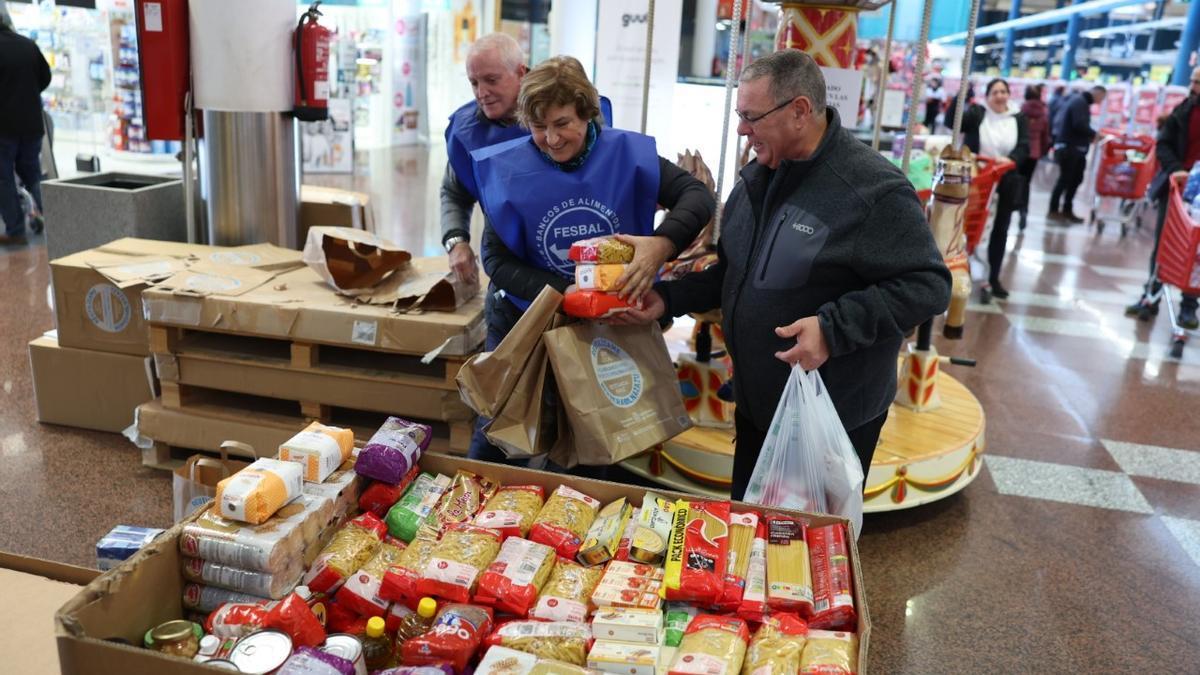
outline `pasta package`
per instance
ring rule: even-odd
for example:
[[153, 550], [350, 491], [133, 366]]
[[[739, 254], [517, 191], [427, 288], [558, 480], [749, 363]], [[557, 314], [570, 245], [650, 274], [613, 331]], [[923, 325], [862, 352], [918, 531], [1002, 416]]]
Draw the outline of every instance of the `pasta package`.
[[741, 601], [737, 610], [737, 614], [744, 619], [751, 622], [761, 622], [767, 612], [766, 595], [767, 577], [766, 572], [767, 530], [765, 520], [760, 518], [757, 524], [746, 574], [746, 582]]
[[550, 577], [555, 564], [555, 551], [546, 545], [510, 536], [502, 544], [499, 553], [480, 578], [474, 602], [494, 606], [497, 610], [521, 617], [526, 617], [537, 601], [540, 592]]
[[556, 550], [560, 556], [573, 559], [577, 554], [585, 536], [596, 517], [600, 504], [597, 500], [564, 485], [560, 485], [546, 502], [534, 521], [529, 534], [530, 540], [550, 546]]
[[274, 599], [280, 599], [294, 588], [304, 570], [298, 559], [291, 565], [275, 573], [246, 570], [195, 558], [182, 558], [182, 571], [184, 579], [189, 582], [198, 583], [252, 595]]
[[333, 505], [330, 498], [303, 495], [277, 511], [270, 519], [259, 525], [251, 525], [222, 517], [215, 506], [211, 507], [195, 520], [184, 525], [179, 538], [180, 552], [185, 555], [248, 570], [271, 572], [282, 571], [291, 564], [293, 558], [301, 555], [306, 547], [317, 540], [321, 531], [333, 518]]
[[358, 571], [351, 575], [337, 592], [335, 599], [340, 604], [365, 617], [383, 616], [388, 609], [389, 601], [380, 595], [384, 576], [390, 567], [398, 561], [406, 547], [402, 542], [389, 536], [384, 539], [376, 552]]
[[771, 514], [767, 516], [766, 575], [767, 582], [766, 603], [772, 610], [799, 612], [802, 617], [811, 617], [813, 609], [812, 580], [808, 548], [805, 537], [805, 525], [803, 521], [789, 516]]
[[620, 498], [601, 509], [588, 531], [577, 555], [579, 562], [586, 565], [599, 565], [611, 560], [615, 554], [620, 542], [620, 538], [630, 518], [632, 509], [625, 498]]
[[568, 251], [568, 259], [578, 263], [629, 263], [633, 261], [635, 251], [633, 246], [612, 237], [599, 237], [573, 242]]
[[499, 646], [493, 646], [488, 649], [479, 663], [475, 666], [473, 675], [528, 675], [536, 666], [538, 660], [536, 656], [522, 651]]
[[586, 620], [589, 612], [589, 599], [601, 579], [603, 572], [601, 568], [586, 568], [568, 559], [559, 558], [534, 608], [528, 614], [533, 618], [550, 621], [568, 621], [581, 622]]
[[592, 630], [587, 624], [572, 622], [553, 622], [518, 620], [502, 624], [484, 640], [486, 646], [501, 646], [534, 655], [541, 659], [547, 659], [582, 666], [586, 666], [588, 650], [592, 642]]
[[664, 645], [670, 647], [678, 647], [691, 621], [701, 613], [696, 607], [687, 603], [671, 603], [667, 606], [664, 618]]
[[459, 470], [455, 475], [448, 490], [444, 493], [432, 511], [421, 525], [417, 535], [437, 539], [450, 525], [470, 522], [496, 491], [498, 486], [488, 479], [480, 477], [470, 472]]
[[614, 292], [618, 290], [617, 282], [627, 269], [627, 265], [620, 263], [604, 263], [602, 264], [578, 264], [575, 268], [575, 277], [576, 287], [581, 291], [593, 291]]
[[352, 430], [323, 425], [314, 421], [279, 447], [278, 457], [281, 461], [299, 463], [303, 468], [305, 480], [318, 483], [323, 482], [349, 458], [353, 449], [354, 438]]
[[385, 572], [379, 594], [385, 599], [399, 602], [415, 611], [422, 596], [417, 592], [417, 586], [423, 572], [438, 545], [436, 541], [425, 539], [416, 539], [408, 545], [393, 564]]
[[701, 606], [713, 606], [723, 595], [727, 557], [730, 503], [726, 502], [680, 500], [676, 503], [674, 523], [665, 566], [663, 597], [671, 601], [689, 601]]
[[730, 513], [729, 542], [726, 561], [726, 570], [722, 595], [714, 608], [720, 611], [736, 611], [742, 602], [759, 516], [753, 512]]
[[806, 535], [809, 548], [813, 589], [813, 611], [809, 624], [814, 628], [837, 631], [854, 631], [857, 622], [853, 594], [851, 569], [847, 542], [848, 538], [845, 526], [840, 524], [808, 529]]
[[426, 566], [417, 587], [418, 594], [424, 596], [436, 596], [454, 602], [467, 602], [475, 590], [480, 575], [496, 558], [501, 546], [501, 536], [497, 531], [463, 523], [453, 523], [443, 535]]
[[514, 485], [500, 487], [486, 503], [474, 520], [475, 525], [500, 531], [504, 537], [527, 537], [534, 520], [544, 505], [545, 491], [541, 485]]
[[304, 481], [304, 470], [299, 464], [262, 457], [235, 474], [219, 482], [215, 491], [214, 501], [221, 516], [232, 519], [253, 524], [262, 524], [284, 506], [301, 495]]
[[359, 516], [345, 524], [334, 536], [317, 557], [308, 573], [304, 578], [304, 584], [315, 592], [330, 594], [339, 587], [375, 554], [387, 532], [386, 526], [375, 515], [368, 512]]
[[681, 641], [676, 654], [668, 671], [669, 675], [736, 675], [741, 671], [749, 640], [749, 632], [746, 622], [738, 618], [703, 614], [696, 617], [690, 624]]
[[805, 647], [808, 628], [798, 616], [788, 613], [778, 613], [765, 618], [750, 642], [742, 670], [742, 675], [794, 675], [798, 672], [802, 653]]
[[403, 481], [399, 484], [394, 485], [373, 480], [362, 493], [358, 500], [358, 506], [361, 511], [370, 511], [380, 518], [385, 519], [389, 511], [401, 498], [411, 480], [415, 480], [416, 473], [410, 473], [407, 483]]
[[454, 666], [456, 672], [463, 673], [478, 650], [482, 641], [491, 631], [493, 618], [491, 609], [477, 606], [451, 603], [440, 607], [431, 630], [417, 637], [404, 641], [400, 651], [401, 662], [406, 666], [433, 665], [448, 663]]
[[853, 675], [857, 672], [858, 660], [858, 641], [855, 633], [818, 630], [810, 630], [800, 661], [800, 675]]
[[446, 475], [427, 473], [419, 474], [398, 502], [390, 508], [385, 519], [389, 533], [393, 536], [406, 542], [412, 542], [416, 535], [420, 526], [430, 514], [450, 486], [451, 478]]
[[665, 557], [673, 526], [675, 502], [648, 491], [644, 498], [629, 550], [629, 559], [646, 564], [661, 564]]
[[640, 517], [641, 508], [634, 508], [631, 513], [630, 517], [626, 524], [613, 557], [615, 561], [628, 561], [630, 558], [630, 552], [632, 544], [632, 539]]
[[616, 294], [597, 291], [572, 291], [564, 295], [562, 306], [563, 312], [570, 316], [586, 319], [599, 319], [616, 310], [628, 309], [630, 305]]

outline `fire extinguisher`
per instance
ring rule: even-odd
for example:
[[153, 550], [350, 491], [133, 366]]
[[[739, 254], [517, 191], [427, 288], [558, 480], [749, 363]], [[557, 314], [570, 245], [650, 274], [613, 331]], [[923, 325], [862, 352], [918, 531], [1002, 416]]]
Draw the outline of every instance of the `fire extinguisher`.
[[318, 8], [321, 0], [316, 0], [300, 19], [293, 39], [296, 63], [296, 79], [294, 116], [301, 121], [322, 121], [328, 119], [329, 75], [330, 46], [332, 31], [320, 25], [318, 20], [322, 15]]

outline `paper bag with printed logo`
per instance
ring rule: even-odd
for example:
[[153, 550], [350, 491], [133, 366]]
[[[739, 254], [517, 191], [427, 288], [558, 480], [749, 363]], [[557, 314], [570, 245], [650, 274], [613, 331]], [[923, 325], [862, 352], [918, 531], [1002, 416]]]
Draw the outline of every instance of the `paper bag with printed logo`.
[[620, 326], [583, 322], [547, 331], [543, 338], [552, 366], [559, 393], [574, 437], [575, 459], [583, 465], [608, 465], [621, 461], [657, 445], [688, 429], [691, 424], [682, 400], [675, 372], [658, 325]]
[[[508, 457], [528, 457], [540, 455], [550, 452], [559, 440], [561, 405], [544, 344], [539, 339], [507, 401], [484, 430], [488, 439], [504, 451]], [[551, 329], [569, 321], [564, 315], [557, 315], [552, 321]]]

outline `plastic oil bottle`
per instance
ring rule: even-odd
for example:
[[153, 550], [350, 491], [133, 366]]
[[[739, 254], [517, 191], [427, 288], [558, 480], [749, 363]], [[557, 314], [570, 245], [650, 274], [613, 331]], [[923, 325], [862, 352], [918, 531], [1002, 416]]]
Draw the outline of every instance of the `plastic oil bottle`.
[[437, 607], [435, 599], [431, 597], [424, 597], [420, 601], [416, 612], [408, 615], [403, 618], [397, 631], [395, 645], [395, 653], [399, 654], [402, 646], [405, 641], [423, 634], [432, 629]]
[[368, 620], [366, 628], [366, 634], [362, 641], [364, 659], [368, 670], [373, 671], [388, 668], [395, 664], [392, 641], [385, 634], [385, 620], [381, 617], [373, 617]]

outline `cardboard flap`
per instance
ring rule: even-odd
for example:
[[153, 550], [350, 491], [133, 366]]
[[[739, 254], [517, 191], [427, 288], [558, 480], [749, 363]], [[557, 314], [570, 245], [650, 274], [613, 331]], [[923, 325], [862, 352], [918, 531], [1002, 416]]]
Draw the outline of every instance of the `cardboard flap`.
[[275, 273], [239, 266], [200, 262], [160, 283], [159, 287], [181, 295], [188, 295], [200, 297], [213, 296], [237, 297], [265, 284], [275, 277]]
[[407, 274], [395, 274], [365, 294], [356, 296], [357, 301], [370, 304], [390, 305], [398, 312], [427, 311], [453, 312], [478, 295], [481, 289], [481, 283], [468, 283], [461, 280], [449, 270], [448, 261], [443, 257], [433, 258], [420, 258], [412, 260]]
[[143, 284], [148, 284], [167, 279], [188, 268], [187, 262], [183, 259], [167, 257], [155, 257], [133, 262], [124, 263], [102, 262], [88, 262], [90, 266], [120, 289]]

